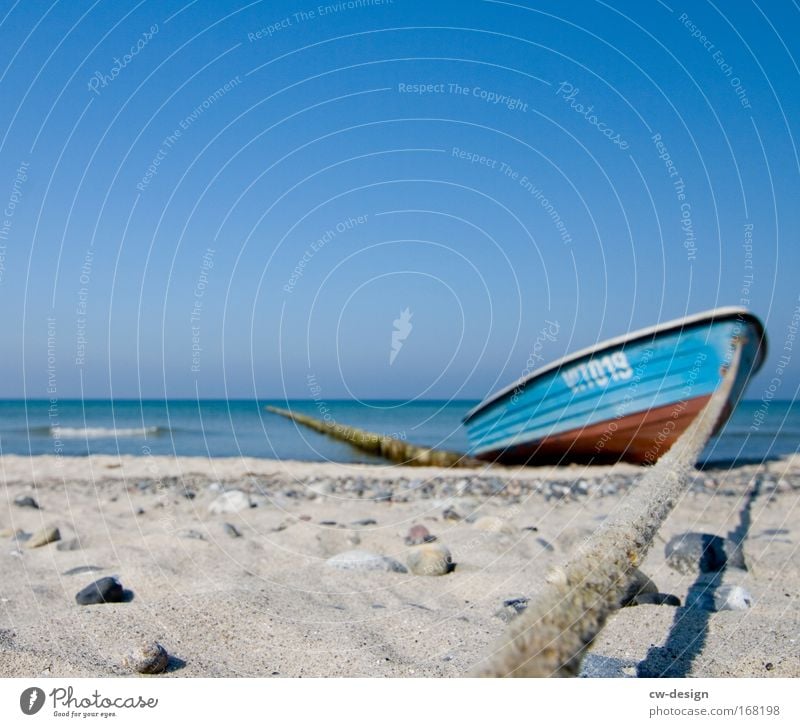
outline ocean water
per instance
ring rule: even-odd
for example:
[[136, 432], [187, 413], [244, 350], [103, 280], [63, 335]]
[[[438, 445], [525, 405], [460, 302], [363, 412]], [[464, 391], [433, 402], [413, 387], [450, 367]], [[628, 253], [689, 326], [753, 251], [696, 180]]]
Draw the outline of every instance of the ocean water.
[[[348, 402], [220, 400], [130, 400], [98, 401], [62, 400], [53, 408], [48, 401], [0, 400], [0, 453], [24, 455], [61, 454], [67, 456], [102, 454], [209, 456], [243, 456], [265, 458], [349, 462], [379, 462], [383, 461], [264, 410], [264, 405], [271, 404], [394, 436], [419, 445], [464, 451], [468, 443], [460, 420], [477, 401], [390, 401]], [[771, 401], [767, 407], [760, 401], [743, 401], [737, 408], [721, 434], [709, 442], [702, 459], [712, 462], [758, 461], [797, 452], [800, 440], [800, 402]]]

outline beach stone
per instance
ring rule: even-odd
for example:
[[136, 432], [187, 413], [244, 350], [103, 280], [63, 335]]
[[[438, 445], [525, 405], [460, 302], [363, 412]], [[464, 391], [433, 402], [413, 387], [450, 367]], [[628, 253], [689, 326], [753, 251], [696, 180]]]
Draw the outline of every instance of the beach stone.
[[687, 596], [687, 606], [690, 606], [713, 612], [747, 610], [752, 606], [752, 597], [748, 590], [738, 585], [724, 585], [714, 588], [702, 585], [691, 588]]
[[414, 575], [433, 576], [440, 576], [450, 573], [455, 567], [449, 549], [440, 543], [428, 543], [415, 546], [410, 550], [407, 560], [408, 567]]
[[452, 507], [448, 507], [443, 510], [442, 514], [442, 518], [447, 521], [457, 522], [463, 519], [461, 515]]
[[69, 576], [92, 572], [95, 572], [103, 570], [101, 567], [93, 565], [85, 565], [81, 566], [77, 566], [66, 571], [61, 575]]
[[37, 509], [41, 509], [40, 508], [36, 500], [31, 496], [24, 495], [20, 495], [15, 498], [13, 502], [17, 507]]
[[128, 654], [123, 659], [123, 665], [133, 671], [143, 674], [155, 674], [164, 672], [168, 666], [169, 660], [169, 655], [165, 648], [156, 641], [143, 643], [137, 646]]
[[545, 550], [548, 552], [554, 552], [555, 548], [550, 542], [543, 538], [537, 537], [535, 541], [538, 544]]
[[432, 535], [424, 525], [418, 524], [410, 528], [404, 540], [407, 545], [416, 545], [436, 541], [436, 536]]
[[407, 569], [400, 563], [394, 559], [389, 557], [362, 550], [350, 550], [333, 556], [326, 561], [327, 566], [338, 570], [359, 571], [380, 571], [402, 573], [406, 573]]
[[242, 534], [233, 524], [225, 522], [223, 526], [225, 533], [231, 537], [237, 538], [242, 537]]
[[366, 526], [377, 525], [377, 521], [372, 518], [362, 518], [364, 519], [357, 520], [352, 523], [352, 525], [357, 526]]
[[635, 569], [632, 574], [632, 578], [628, 587], [620, 602], [621, 607], [633, 605], [633, 601], [637, 596], [645, 594], [653, 594], [658, 592], [657, 586], [651, 579], [638, 569]]
[[667, 564], [675, 570], [683, 574], [719, 572], [729, 566], [746, 570], [742, 548], [729, 539], [706, 533], [690, 532], [673, 537], [665, 547], [665, 553]]
[[504, 519], [494, 516], [484, 516], [477, 519], [472, 525], [477, 529], [486, 532], [507, 535], [513, 535], [515, 531], [514, 527]]
[[231, 490], [218, 496], [209, 506], [209, 511], [211, 515], [236, 513], [251, 508], [253, 505], [250, 496], [240, 490]]
[[510, 622], [526, 609], [530, 598], [523, 596], [507, 599], [503, 603], [503, 607], [496, 612], [495, 615], [506, 623]]
[[92, 605], [105, 603], [120, 602], [124, 601], [124, 590], [120, 581], [115, 577], [104, 577], [90, 584], [77, 593], [75, 597], [76, 601], [79, 605]]
[[61, 539], [60, 533], [57, 527], [47, 527], [33, 534], [27, 543], [27, 547], [32, 549], [43, 546]]

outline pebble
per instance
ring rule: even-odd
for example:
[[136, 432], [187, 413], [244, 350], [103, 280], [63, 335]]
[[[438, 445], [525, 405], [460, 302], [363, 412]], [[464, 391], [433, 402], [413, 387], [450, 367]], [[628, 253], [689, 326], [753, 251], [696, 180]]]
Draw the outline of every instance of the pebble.
[[43, 546], [61, 539], [60, 533], [57, 527], [47, 527], [33, 534], [27, 543], [27, 547], [32, 549]]
[[92, 572], [100, 571], [104, 569], [94, 565], [84, 565], [82, 566], [77, 566], [66, 571], [61, 575], [69, 576]]
[[337, 554], [326, 561], [326, 566], [340, 570], [365, 571], [381, 571], [401, 573], [406, 573], [407, 569], [395, 559], [363, 550], [352, 550]]
[[223, 526], [225, 533], [231, 537], [237, 538], [242, 536], [242, 534], [233, 524], [225, 522]]
[[452, 507], [446, 507], [442, 513], [442, 518], [447, 521], [459, 521], [463, 519], [461, 515]]
[[550, 542], [543, 538], [537, 536], [536, 541], [537, 543], [548, 552], [554, 552], [555, 548]]
[[368, 526], [377, 525], [377, 521], [372, 518], [365, 518], [363, 519], [357, 520], [352, 523], [352, 525], [357, 526]]
[[418, 545], [436, 540], [436, 536], [432, 535], [427, 528], [423, 525], [418, 524], [411, 527], [405, 537], [405, 541], [406, 545]]
[[449, 549], [440, 543], [427, 543], [412, 547], [407, 558], [407, 563], [411, 572], [417, 575], [428, 576], [440, 576], [450, 573], [455, 567]]
[[124, 599], [124, 590], [120, 581], [115, 577], [104, 577], [90, 584], [77, 593], [75, 597], [76, 601], [79, 605], [90, 605], [115, 602], [122, 602]]
[[157, 642], [146, 642], [137, 646], [128, 654], [123, 658], [123, 665], [133, 671], [143, 674], [157, 674], [165, 671], [169, 662], [169, 655], [165, 648]]
[[477, 519], [472, 526], [477, 529], [486, 532], [508, 535], [513, 535], [515, 531], [514, 527], [504, 519], [494, 516], [484, 516]]
[[503, 607], [496, 612], [495, 616], [508, 623], [521, 613], [526, 609], [530, 598], [523, 596], [507, 599], [503, 603]]
[[37, 502], [32, 496], [20, 495], [15, 498], [13, 502], [16, 506], [25, 508], [40, 509], [40, 507]]
[[738, 585], [723, 585], [716, 588], [702, 585], [691, 588], [687, 596], [687, 606], [698, 608], [712, 612], [746, 610], [752, 606], [752, 596], [746, 589]]
[[720, 571], [727, 567], [733, 567], [746, 570], [742, 548], [729, 539], [706, 533], [691, 532], [673, 537], [665, 547], [665, 554], [668, 566], [683, 574], [702, 572], [707, 573]]
[[249, 496], [240, 490], [231, 490], [218, 496], [209, 506], [209, 511], [211, 515], [235, 513], [248, 509], [252, 507], [252, 502]]

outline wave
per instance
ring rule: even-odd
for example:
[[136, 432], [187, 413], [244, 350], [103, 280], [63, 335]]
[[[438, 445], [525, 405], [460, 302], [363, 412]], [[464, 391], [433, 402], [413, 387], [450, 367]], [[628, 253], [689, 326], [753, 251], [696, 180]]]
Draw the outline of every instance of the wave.
[[149, 436], [158, 436], [170, 432], [169, 428], [157, 426], [120, 428], [92, 427], [72, 427], [60, 426], [53, 426], [35, 427], [30, 430], [30, 434], [46, 435], [61, 439], [78, 439], [123, 438]]

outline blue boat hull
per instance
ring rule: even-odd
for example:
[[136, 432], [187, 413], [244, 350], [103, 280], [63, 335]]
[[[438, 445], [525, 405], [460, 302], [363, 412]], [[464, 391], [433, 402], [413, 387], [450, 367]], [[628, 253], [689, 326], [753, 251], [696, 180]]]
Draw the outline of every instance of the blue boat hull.
[[731, 360], [735, 345], [742, 349], [736, 380], [726, 410], [717, 427], [724, 424], [743, 392], [751, 374], [759, 368], [764, 359], [766, 343], [763, 327], [758, 319], [741, 309], [722, 309], [652, 328], [601, 344], [584, 353], [570, 356], [535, 373], [478, 406], [466, 418], [471, 454], [486, 460], [512, 464], [533, 464], [575, 462], [603, 463], [623, 460], [650, 465], [663, 455], [699, 412], [719, 384]]

